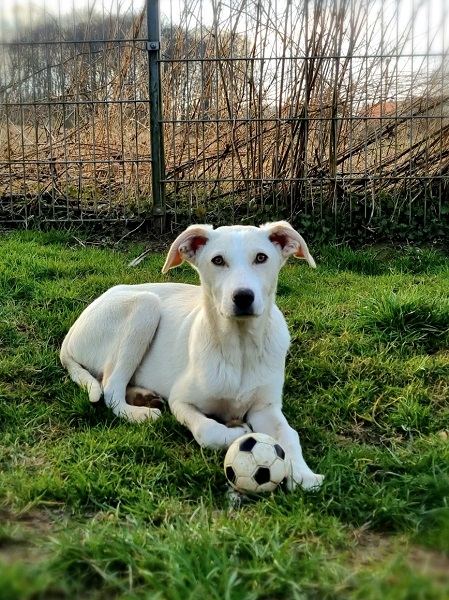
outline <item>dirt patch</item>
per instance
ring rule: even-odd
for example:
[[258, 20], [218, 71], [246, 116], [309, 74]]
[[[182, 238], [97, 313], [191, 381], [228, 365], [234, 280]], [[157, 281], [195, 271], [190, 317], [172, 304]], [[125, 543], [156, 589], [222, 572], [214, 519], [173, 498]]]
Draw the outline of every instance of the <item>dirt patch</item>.
[[54, 525], [55, 517], [43, 510], [34, 510], [16, 514], [10, 511], [4, 509], [0, 511], [0, 522], [3, 526], [0, 530], [0, 564], [10, 564], [16, 562], [39, 562], [44, 558], [41, 541], [54, 531]]
[[449, 582], [449, 557], [440, 552], [430, 550], [415, 546], [411, 546], [408, 550], [407, 555], [408, 560], [415, 570], [425, 575], [431, 576], [435, 579], [445, 583]]
[[390, 536], [361, 529], [356, 529], [352, 533], [355, 542], [355, 546], [350, 558], [353, 568], [357, 570], [399, 559], [405, 564], [409, 565], [411, 570], [421, 575], [430, 577], [441, 582], [449, 583], [449, 557], [443, 553], [417, 546], [403, 536]]

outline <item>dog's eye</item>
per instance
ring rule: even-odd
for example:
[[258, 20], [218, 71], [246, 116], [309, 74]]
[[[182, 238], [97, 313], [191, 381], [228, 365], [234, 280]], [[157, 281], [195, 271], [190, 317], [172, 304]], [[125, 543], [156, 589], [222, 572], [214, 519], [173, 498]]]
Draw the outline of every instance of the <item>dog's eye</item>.
[[224, 258], [220, 255], [218, 255], [214, 257], [211, 262], [215, 265], [218, 266], [223, 266], [225, 263]]
[[257, 264], [258, 264], [266, 262], [268, 259], [267, 255], [266, 255], [263, 253], [259, 253], [256, 255], [255, 262]]

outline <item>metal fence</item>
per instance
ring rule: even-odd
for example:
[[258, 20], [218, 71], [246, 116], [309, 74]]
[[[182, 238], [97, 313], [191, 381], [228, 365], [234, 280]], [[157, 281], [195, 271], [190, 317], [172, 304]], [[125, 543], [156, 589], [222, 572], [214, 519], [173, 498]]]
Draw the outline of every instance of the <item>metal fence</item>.
[[[50, 0], [29, 4], [29, 11], [9, 9], [8, 0], [0, 8], [1, 27], [0, 82], [0, 219], [30, 224], [35, 221], [143, 220], [155, 217], [173, 227], [192, 221], [247, 222], [282, 217], [323, 230], [339, 226], [358, 232], [439, 227], [449, 213], [449, 0], [228, 0], [166, 0], [160, 10], [160, 24], [155, 17], [159, 2], [148, 0], [148, 6], [128, 3], [110, 6], [76, 2], [73, 6], [52, 5]], [[150, 119], [150, 100], [163, 103], [161, 119]], [[160, 72], [160, 90], [153, 78]]]

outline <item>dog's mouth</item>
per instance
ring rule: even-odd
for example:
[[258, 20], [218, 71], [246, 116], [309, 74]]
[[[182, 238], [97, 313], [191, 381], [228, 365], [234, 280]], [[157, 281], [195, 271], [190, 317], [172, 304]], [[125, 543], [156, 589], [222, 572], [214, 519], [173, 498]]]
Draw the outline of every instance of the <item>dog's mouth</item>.
[[246, 319], [259, 316], [253, 311], [255, 310], [247, 310], [235, 309], [234, 312], [233, 317], [239, 319]]
[[260, 313], [254, 311], [224, 310], [220, 312], [221, 316], [229, 320], [240, 322], [250, 321], [259, 317]]

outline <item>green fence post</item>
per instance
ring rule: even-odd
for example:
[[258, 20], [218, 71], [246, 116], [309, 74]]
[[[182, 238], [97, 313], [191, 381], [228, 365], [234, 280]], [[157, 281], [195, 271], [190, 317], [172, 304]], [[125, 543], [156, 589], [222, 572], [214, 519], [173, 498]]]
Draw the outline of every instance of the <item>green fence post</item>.
[[161, 233], [165, 228], [165, 166], [162, 121], [162, 99], [160, 61], [160, 9], [159, 0], [147, 0], [147, 34], [148, 38], [147, 45], [149, 72], [150, 131], [151, 145], [153, 215], [154, 225]]

